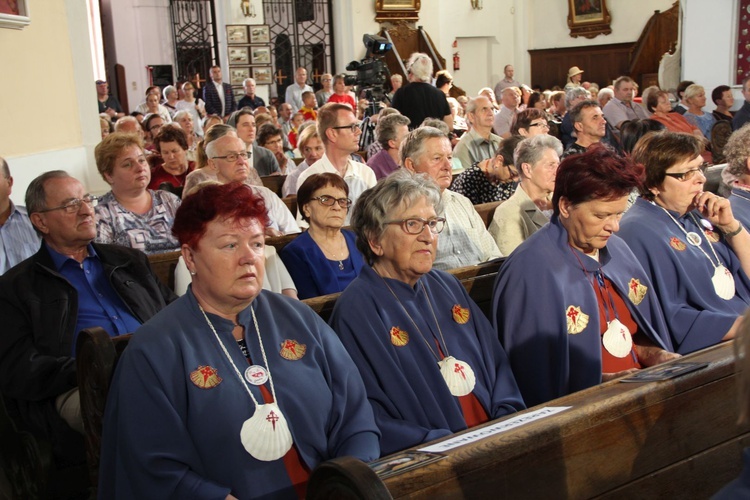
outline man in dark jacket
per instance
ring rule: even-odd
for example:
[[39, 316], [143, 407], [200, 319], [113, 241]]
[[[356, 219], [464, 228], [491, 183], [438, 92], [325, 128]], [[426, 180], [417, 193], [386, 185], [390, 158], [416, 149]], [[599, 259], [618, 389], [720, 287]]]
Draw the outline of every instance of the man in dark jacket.
[[63, 171], [50, 171], [31, 181], [26, 194], [26, 202], [32, 223], [44, 240], [39, 251], [0, 277], [0, 315], [3, 327], [0, 336], [0, 390], [9, 413], [19, 427], [50, 442], [58, 464], [75, 463], [82, 457], [82, 426], [76, 376], [75, 348], [77, 333], [84, 328], [101, 325], [112, 336], [131, 332], [177, 297], [158, 281], [143, 253], [124, 247], [92, 243], [97, 234], [94, 207], [97, 199], [85, 193], [83, 184]]

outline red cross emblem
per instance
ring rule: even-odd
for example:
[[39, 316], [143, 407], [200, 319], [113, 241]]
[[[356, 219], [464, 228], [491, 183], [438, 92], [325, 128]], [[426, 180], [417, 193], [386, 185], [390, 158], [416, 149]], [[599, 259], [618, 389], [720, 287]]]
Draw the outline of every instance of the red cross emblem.
[[272, 423], [273, 430], [275, 431], [275, 424], [279, 419], [279, 418], [272, 409], [266, 418], [266, 420]]
[[466, 376], [464, 372], [464, 367], [459, 364], [460, 363], [455, 363], [454, 368], [454, 372], [456, 373], [460, 373], [460, 374], [465, 381], [466, 377]]

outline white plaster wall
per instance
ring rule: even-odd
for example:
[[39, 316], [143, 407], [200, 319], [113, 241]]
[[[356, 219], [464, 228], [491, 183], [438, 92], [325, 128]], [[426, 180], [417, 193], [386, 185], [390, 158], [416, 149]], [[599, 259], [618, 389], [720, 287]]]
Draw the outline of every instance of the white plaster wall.
[[[612, 18], [611, 27], [613, 32], [608, 35], [600, 35], [592, 39], [581, 37], [573, 38], [569, 36], [570, 31], [567, 25], [568, 7], [568, 2], [560, 0], [527, 0], [528, 9], [531, 13], [530, 22], [526, 42], [529, 49], [537, 49], [571, 47], [586, 45], [596, 45], [631, 42], [635, 42], [640, 35], [646, 23], [655, 10], [666, 11], [671, 7], [675, 0], [607, 0], [607, 6]], [[723, 3], [727, 0], [706, 0], [718, 3]]]
[[[682, 79], [694, 81], [705, 87], [708, 98], [706, 110], [712, 110], [716, 107], [710, 100], [710, 93], [718, 85], [732, 85], [735, 98], [734, 110], [740, 108], [744, 99], [740, 91], [740, 86], [734, 86], [735, 59], [737, 55], [736, 45], [737, 16], [739, 7], [738, 0], [682, 0], [683, 23], [682, 44]], [[750, 56], [750, 52], [744, 56]]]

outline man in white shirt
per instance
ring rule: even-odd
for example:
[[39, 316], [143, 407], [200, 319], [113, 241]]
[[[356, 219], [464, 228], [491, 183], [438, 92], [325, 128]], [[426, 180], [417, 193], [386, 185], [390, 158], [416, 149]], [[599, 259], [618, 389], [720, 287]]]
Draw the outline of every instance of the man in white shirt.
[[518, 111], [518, 107], [520, 103], [520, 97], [517, 91], [517, 87], [508, 87], [503, 90], [501, 99], [502, 105], [499, 112], [494, 116], [493, 131], [500, 137], [504, 139], [510, 137], [510, 131], [513, 120]]
[[303, 105], [301, 94], [306, 91], [313, 91], [312, 87], [306, 84], [307, 74], [307, 70], [302, 67], [297, 67], [295, 74], [295, 82], [287, 87], [285, 97], [285, 102], [290, 104], [292, 108], [292, 115], [298, 111]]
[[445, 228], [438, 239], [438, 248], [434, 268], [442, 270], [447, 270], [480, 263], [502, 256], [494, 239], [488, 231], [481, 217], [477, 212], [469, 199], [448, 189], [452, 181], [452, 158], [451, 145], [448, 137], [439, 130], [432, 127], [420, 127], [409, 133], [401, 146], [401, 165], [413, 172], [427, 174], [437, 183], [441, 191], [442, 209], [440, 215], [446, 218]]
[[619, 136], [619, 130], [624, 122], [630, 120], [645, 119], [649, 118], [647, 112], [639, 105], [633, 104], [634, 82], [629, 76], [621, 76], [615, 81], [614, 90], [614, 97], [606, 103], [602, 111], [606, 119], [615, 129], [615, 133]]
[[[325, 153], [322, 158], [300, 174], [297, 183], [297, 190], [310, 175], [328, 172], [337, 174], [343, 177], [349, 188], [349, 197], [354, 204], [363, 191], [376, 185], [376, 175], [370, 167], [351, 158], [351, 154], [358, 151], [361, 131], [359, 123], [353, 111], [348, 105], [339, 103], [328, 103], [320, 109], [318, 115], [318, 132], [325, 148]], [[301, 226], [304, 224], [299, 213], [297, 219]], [[350, 211], [347, 215], [345, 225], [349, 225]]]

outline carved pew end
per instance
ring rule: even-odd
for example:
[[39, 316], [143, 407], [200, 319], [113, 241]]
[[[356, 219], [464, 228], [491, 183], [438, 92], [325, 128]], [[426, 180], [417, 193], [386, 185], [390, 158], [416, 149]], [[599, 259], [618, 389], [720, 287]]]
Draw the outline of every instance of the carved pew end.
[[308, 489], [307, 500], [389, 500], [393, 498], [377, 475], [367, 464], [353, 457], [340, 457], [320, 464], [313, 472], [308, 483]]

